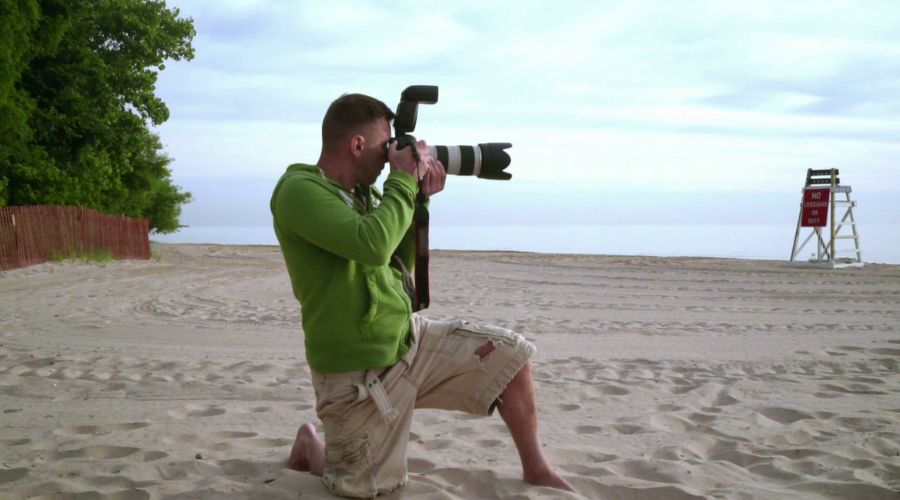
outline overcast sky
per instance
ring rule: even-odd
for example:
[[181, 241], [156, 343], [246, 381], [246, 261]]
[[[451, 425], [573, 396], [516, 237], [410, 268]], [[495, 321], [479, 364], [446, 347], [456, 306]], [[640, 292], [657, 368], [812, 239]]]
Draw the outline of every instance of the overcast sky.
[[367, 93], [395, 107], [401, 91], [410, 84], [440, 85], [439, 103], [420, 107], [416, 135], [435, 144], [512, 143], [511, 183], [454, 178], [432, 208], [437, 221], [478, 219], [490, 223], [516, 222], [641, 223], [656, 221], [793, 223], [806, 168], [840, 167], [843, 183], [852, 185], [856, 199], [881, 207], [873, 220], [892, 221], [900, 211], [900, 1], [601, 1], [427, 2], [171, 0], [167, 3], [195, 21], [195, 60], [168, 64], [158, 80], [158, 92], [171, 108], [171, 119], [157, 130], [170, 157], [176, 182], [195, 194], [195, 202], [185, 208], [183, 223], [194, 225], [268, 225], [267, 201], [273, 184], [289, 162], [316, 162], [320, 146], [319, 123], [329, 103], [345, 91]]

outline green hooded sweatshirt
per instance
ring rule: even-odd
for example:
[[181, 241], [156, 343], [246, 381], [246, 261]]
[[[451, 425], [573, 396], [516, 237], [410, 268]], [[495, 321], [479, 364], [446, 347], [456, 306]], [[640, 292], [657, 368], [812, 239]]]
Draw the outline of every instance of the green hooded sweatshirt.
[[395, 250], [407, 269], [412, 269], [414, 244], [411, 227], [417, 184], [412, 176], [402, 172], [391, 172], [385, 182], [383, 197], [371, 186], [357, 185], [353, 193], [325, 176], [315, 165], [292, 164], [275, 187], [270, 204], [275, 232], [281, 247], [295, 296], [301, 304], [301, 314], [308, 362], [313, 371], [321, 373], [344, 372], [391, 366], [407, 352], [412, 302], [403, 287], [402, 273], [389, 265]]

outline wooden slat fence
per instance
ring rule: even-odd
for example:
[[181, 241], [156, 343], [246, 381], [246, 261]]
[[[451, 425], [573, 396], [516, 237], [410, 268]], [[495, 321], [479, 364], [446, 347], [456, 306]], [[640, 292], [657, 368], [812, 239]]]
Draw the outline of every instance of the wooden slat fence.
[[88, 208], [71, 206], [36, 205], [0, 207], [0, 269], [4, 270], [27, 266], [51, 260], [51, 256], [70, 257], [78, 255], [89, 255], [99, 251], [107, 251], [111, 257], [118, 259], [129, 258], [150, 259], [149, 224], [148, 219], [136, 219], [124, 216], [108, 215]]

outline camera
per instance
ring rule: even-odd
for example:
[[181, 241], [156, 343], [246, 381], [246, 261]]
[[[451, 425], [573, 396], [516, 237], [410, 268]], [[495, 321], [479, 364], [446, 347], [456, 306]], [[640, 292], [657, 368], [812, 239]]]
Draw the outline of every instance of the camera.
[[[511, 143], [486, 143], [475, 146], [429, 146], [430, 154], [442, 163], [448, 174], [459, 175], [473, 175], [485, 179], [508, 180], [513, 176], [503, 170], [510, 164], [510, 157], [504, 150], [511, 147]], [[426, 204], [426, 196], [420, 187], [416, 197], [413, 219], [415, 250], [415, 275], [413, 281], [406, 270], [401, 264], [401, 271], [404, 275], [404, 287], [411, 298], [413, 311], [419, 311], [429, 307], [430, 300], [428, 271], [429, 255], [429, 216]], [[415, 137], [410, 134], [415, 130], [419, 104], [435, 104], [438, 99], [438, 86], [416, 85], [407, 87], [402, 93], [394, 118], [395, 141], [399, 150], [409, 146], [415, 161], [420, 161]]]
[[[504, 150], [512, 146], [511, 143], [485, 143], [474, 146], [447, 146], [443, 145], [429, 146], [430, 154], [443, 164], [448, 174], [457, 175], [473, 175], [482, 179], [510, 180], [512, 175], [503, 171], [511, 162], [510, 156]], [[416, 154], [415, 144], [416, 140], [411, 134], [415, 129], [419, 104], [435, 104], [438, 99], [438, 87], [429, 85], [414, 85], [406, 88], [403, 92], [395, 114], [394, 127], [398, 150], [411, 145], [415, 156]]]

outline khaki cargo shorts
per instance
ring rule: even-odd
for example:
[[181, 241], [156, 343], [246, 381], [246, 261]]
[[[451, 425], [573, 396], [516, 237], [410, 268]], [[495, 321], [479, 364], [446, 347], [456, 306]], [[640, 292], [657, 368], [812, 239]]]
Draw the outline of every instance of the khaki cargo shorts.
[[[407, 480], [406, 453], [413, 410], [417, 408], [456, 410], [484, 416], [492, 414], [496, 401], [509, 382], [535, 352], [535, 347], [518, 333], [498, 327], [472, 325], [464, 321], [437, 321], [414, 315], [410, 349], [401, 361], [387, 369], [331, 374], [312, 374], [317, 401], [317, 415], [324, 424], [326, 465], [323, 477], [324, 485], [335, 495], [366, 498], [391, 491], [405, 484]], [[495, 348], [482, 358], [474, 352], [489, 342]]]

